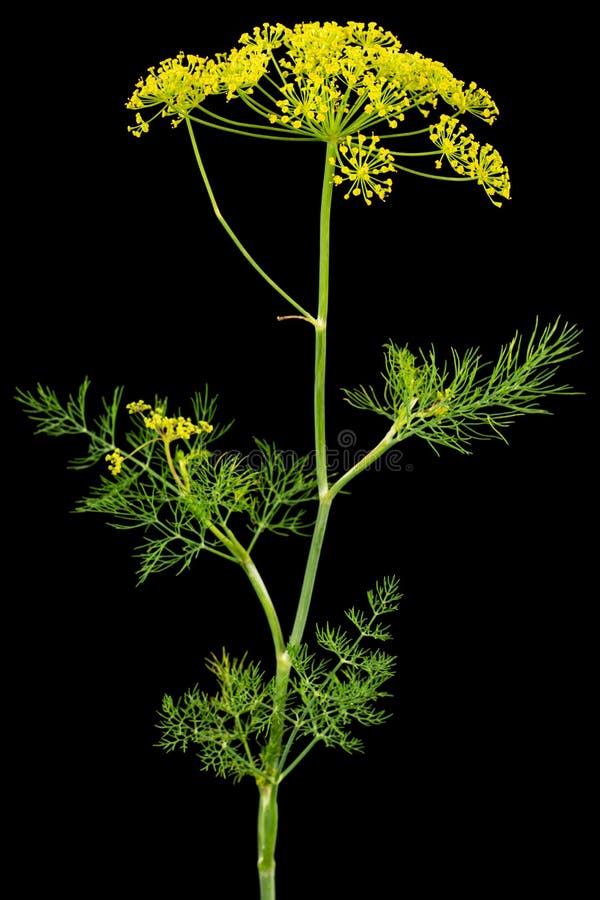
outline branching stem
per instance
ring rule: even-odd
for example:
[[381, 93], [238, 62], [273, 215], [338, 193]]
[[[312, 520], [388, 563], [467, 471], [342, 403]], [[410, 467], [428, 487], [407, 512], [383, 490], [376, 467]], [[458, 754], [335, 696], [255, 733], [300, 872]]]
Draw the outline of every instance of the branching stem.
[[238, 540], [229, 528], [220, 528], [210, 521], [206, 526], [230, 551], [233, 557], [240, 564], [249, 580], [260, 602], [268, 622], [273, 642], [276, 657], [278, 661], [285, 653], [286, 647], [280, 623], [272, 600], [260, 573], [247, 550]]
[[370, 466], [392, 446], [399, 441], [399, 431], [398, 427], [395, 423], [387, 432], [379, 443], [353, 466], [335, 481], [330, 487], [329, 491], [331, 499], [350, 482], [354, 478]]
[[218, 206], [203, 163], [190, 119], [186, 117], [186, 123], [198, 167], [210, 200], [213, 211], [217, 219], [236, 246], [245, 258], [267, 283], [289, 303], [305, 318], [311, 323], [315, 323], [314, 318], [267, 274], [246, 249], [223, 216]]

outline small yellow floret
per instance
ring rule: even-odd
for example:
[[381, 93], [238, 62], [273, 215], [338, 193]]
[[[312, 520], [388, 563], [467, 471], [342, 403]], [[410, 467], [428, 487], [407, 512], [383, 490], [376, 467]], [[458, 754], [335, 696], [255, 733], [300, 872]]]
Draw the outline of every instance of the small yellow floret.
[[109, 463], [109, 470], [112, 475], [116, 476], [120, 473], [124, 459], [119, 449], [115, 447], [115, 450], [105, 456], [105, 460]]

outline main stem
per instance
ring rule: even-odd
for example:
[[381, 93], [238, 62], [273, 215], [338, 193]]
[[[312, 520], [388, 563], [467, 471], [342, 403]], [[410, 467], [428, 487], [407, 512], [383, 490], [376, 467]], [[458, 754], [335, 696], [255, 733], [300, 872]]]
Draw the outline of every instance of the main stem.
[[259, 804], [257, 830], [258, 834], [258, 870], [260, 890], [260, 900], [275, 900], [276, 896], [275, 873], [275, 847], [278, 827], [277, 784], [268, 784], [259, 787]]
[[[292, 646], [301, 643], [311, 603], [332, 497], [328, 481], [325, 407], [326, 361], [326, 344], [329, 286], [330, 224], [333, 181], [333, 166], [328, 160], [335, 155], [335, 144], [327, 143], [321, 202], [320, 221], [318, 312], [315, 327], [314, 407], [314, 429], [316, 470], [319, 504], [296, 615], [290, 639]], [[259, 783], [258, 840], [258, 869], [261, 900], [275, 900], [275, 852], [278, 824], [277, 796], [283, 733], [283, 719], [289, 682], [290, 658], [286, 653], [278, 658], [273, 716], [267, 758], [272, 781]]]
[[333, 166], [329, 159], [335, 157], [335, 142], [329, 142], [326, 147], [326, 154], [321, 203], [319, 237], [319, 280], [318, 313], [315, 328], [314, 413], [315, 457], [319, 504], [299, 601], [290, 641], [293, 646], [301, 643], [312, 599], [317, 570], [321, 554], [332, 498], [329, 489], [327, 466], [326, 420], [325, 414], [326, 406], [325, 388], [326, 384], [326, 349], [329, 290], [330, 228], [333, 181]]

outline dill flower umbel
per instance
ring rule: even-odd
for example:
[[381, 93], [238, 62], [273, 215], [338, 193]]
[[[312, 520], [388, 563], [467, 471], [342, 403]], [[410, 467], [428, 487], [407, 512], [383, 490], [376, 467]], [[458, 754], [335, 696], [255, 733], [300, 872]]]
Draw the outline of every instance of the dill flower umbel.
[[183, 416], [171, 417], [166, 416], [163, 409], [158, 406], [154, 408], [143, 400], [127, 403], [126, 407], [130, 415], [141, 414], [146, 428], [154, 431], [167, 443], [180, 438], [189, 439], [192, 435], [212, 432], [214, 427], [204, 420], [194, 424], [189, 417], [185, 418]]
[[[154, 431], [167, 443], [180, 438], [188, 439], [195, 434], [209, 433], [213, 432], [213, 426], [203, 420], [194, 424], [189, 417], [185, 418], [181, 416], [175, 417], [167, 417], [161, 407], [154, 407], [142, 400], [127, 403], [126, 408], [131, 415], [138, 413], [142, 414], [144, 423], [147, 428]], [[148, 416], [143, 414], [150, 411]]]
[[[385, 195], [391, 191], [392, 179], [388, 177], [380, 177], [395, 170], [392, 153], [378, 145], [380, 139], [374, 134], [368, 142], [365, 135], [359, 134], [356, 142], [349, 136], [338, 145], [338, 152], [339, 168], [342, 174], [334, 175], [334, 184], [341, 184], [346, 180], [351, 184], [345, 199], [352, 195], [357, 196], [362, 195], [367, 205], [371, 204], [372, 196], [377, 195], [381, 200], [385, 199]], [[329, 161], [333, 164], [336, 160], [332, 157]]]
[[485, 188], [486, 192], [496, 206], [501, 206], [501, 201], [492, 199], [496, 195], [505, 198], [510, 198], [510, 183], [508, 171], [497, 151], [488, 144], [481, 145], [471, 134], [467, 134], [465, 126], [458, 123], [456, 119], [444, 115], [431, 130], [430, 139], [441, 151], [441, 158], [436, 161], [436, 167], [441, 168], [443, 158], [447, 159], [453, 169], [461, 175], [466, 175], [474, 179]]
[[[240, 36], [237, 48], [210, 58], [180, 52], [175, 58], [164, 60], [139, 80], [127, 105], [136, 115], [131, 133], [140, 137], [157, 117], [169, 117], [174, 125], [184, 122], [272, 140], [320, 141], [327, 143], [334, 183], [349, 187], [345, 196], [362, 196], [368, 205], [374, 196], [384, 200], [392, 188], [391, 174], [403, 172], [437, 178], [478, 182], [497, 206], [511, 195], [508, 174], [497, 150], [464, 134], [458, 118], [469, 115], [491, 126], [498, 116], [498, 108], [488, 93], [474, 82], [465, 83], [453, 75], [443, 63], [404, 49], [398, 38], [375, 23], [347, 22], [344, 26], [335, 22], [303, 22], [292, 26], [263, 24]], [[445, 160], [454, 174], [441, 175], [436, 172]], [[229, 101], [241, 101], [240, 113], [230, 113]], [[426, 165], [418, 171], [404, 162], [417, 159]], [[440, 108], [439, 121], [431, 121]], [[426, 150], [417, 143], [424, 137]]]
[[195, 435], [210, 434], [214, 429], [212, 425], [205, 421], [201, 420], [195, 423], [188, 417], [179, 416], [175, 417], [166, 416], [163, 409], [158, 406], [154, 407], [142, 400], [126, 403], [126, 408], [130, 415], [140, 414], [146, 428], [156, 434], [150, 440], [138, 445], [133, 451], [126, 456], [117, 448], [105, 456], [105, 460], [108, 464], [109, 471], [115, 476], [120, 474], [124, 462], [132, 457], [145, 446], [159, 439], [163, 442], [166, 452], [170, 458], [169, 445], [174, 441], [180, 439], [188, 440]]
[[144, 418], [144, 422], [147, 428], [154, 431], [167, 443], [180, 438], [184, 439], [188, 439], [195, 434], [209, 433], [213, 430], [213, 426], [203, 421], [194, 424], [189, 417], [185, 418], [181, 416], [175, 417], [169, 417], [165, 416], [160, 408], [154, 410], [150, 416]]

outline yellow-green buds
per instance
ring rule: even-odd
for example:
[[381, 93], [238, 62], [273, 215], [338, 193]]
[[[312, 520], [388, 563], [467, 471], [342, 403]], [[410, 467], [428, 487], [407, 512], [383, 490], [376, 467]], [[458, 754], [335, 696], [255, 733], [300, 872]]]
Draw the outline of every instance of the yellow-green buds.
[[[188, 417], [179, 416], [175, 417], [167, 417], [161, 407], [154, 407], [142, 400], [126, 403], [126, 408], [130, 415], [141, 414], [146, 428], [155, 432], [167, 447], [173, 441], [179, 439], [189, 440], [193, 435], [210, 434], [213, 430], [213, 426], [204, 420], [195, 423]], [[109, 464], [109, 471], [115, 476], [120, 473], [123, 463], [127, 457], [123, 456], [119, 450], [115, 449], [114, 451], [106, 455], [105, 459]], [[145, 442], [128, 456], [130, 456], [147, 443]], [[149, 411], [150, 415], [144, 415]]]
[[109, 463], [109, 471], [112, 475], [116, 476], [120, 473], [124, 459], [119, 449], [115, 447], [115, 450], [105, 456], [105, 460]]

